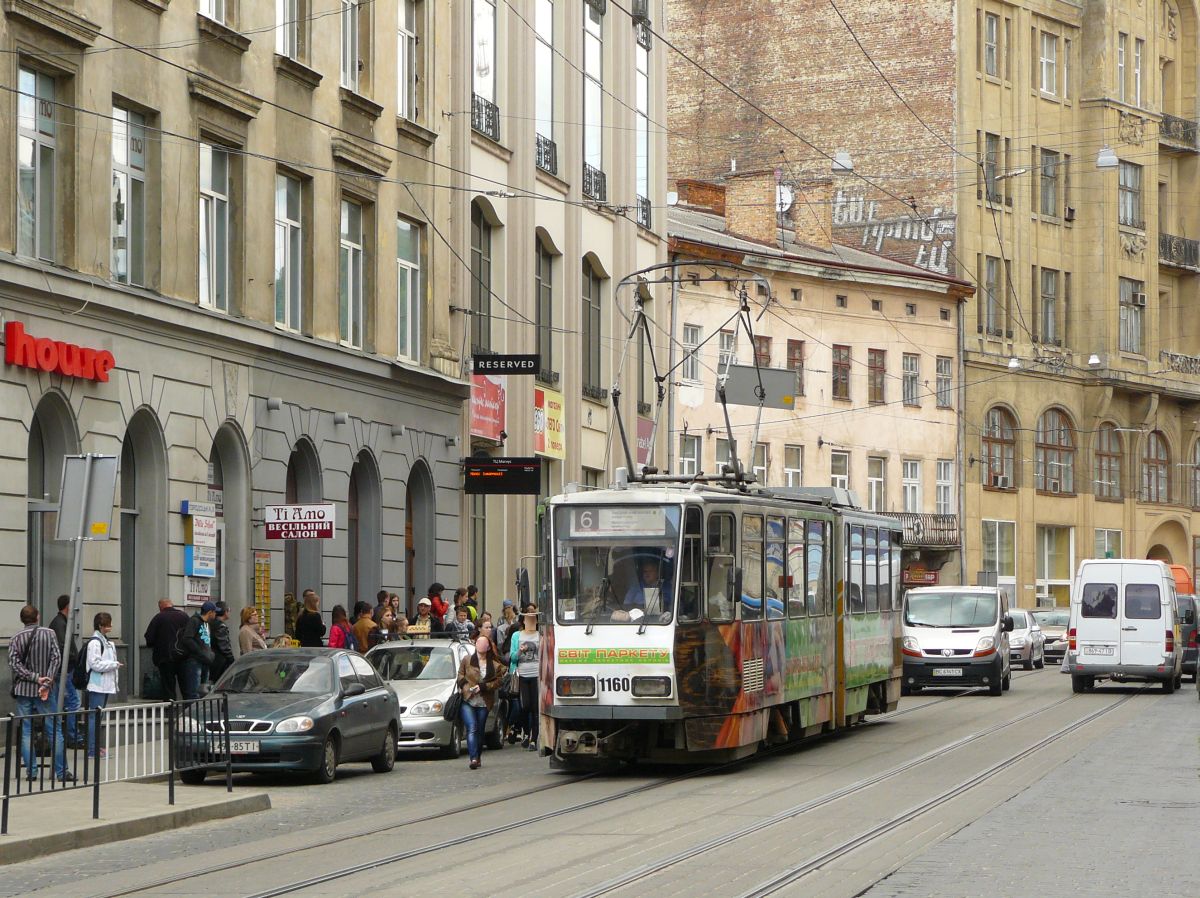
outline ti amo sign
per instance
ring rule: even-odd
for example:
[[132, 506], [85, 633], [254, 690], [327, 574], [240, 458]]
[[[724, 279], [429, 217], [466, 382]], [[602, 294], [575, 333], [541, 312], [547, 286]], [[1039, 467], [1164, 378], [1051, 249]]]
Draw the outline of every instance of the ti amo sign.
[[539, 354], [515, 355], [504, 355], [478, 354], [473, 356], [473, 374], [480, 375], [522, 374], [529, 375], [536, 375], [540, 368], [540, 358]]
[[335, 526], [334, 504], [297, 505], [267, 505], [264, 510], [265, 538], [270, 539], [298, 540], [307, 539], [333, 539]]
[[539, 457], [479, 458], [467, 459], [464, 463], [464, 492], [469, 495], [538, 495], [540, 491], [540, 481], [541, 463]]

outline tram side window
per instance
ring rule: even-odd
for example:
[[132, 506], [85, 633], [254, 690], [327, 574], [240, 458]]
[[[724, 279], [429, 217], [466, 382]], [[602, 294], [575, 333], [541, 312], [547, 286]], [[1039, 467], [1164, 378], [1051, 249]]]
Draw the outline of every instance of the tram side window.
[[831, 609], [830, 592], [828, 588], [827, 569], [826, 535], [828, 531], [826, 523], [821, 521], [813, 521], [808, 524], [807, 557], [807, 583], [806, 592], [808, 612], [810, 616], [830, 614]]
[[892, 589], [892, 606], [894, 611], [900, 611], [903, 606], [903, 592], [901, 582], [902, 552], [901, 539], [902, 533], [892, 533], [891, 565], [890, 578]]
[[785, 556], [785, 519], [781, 517], [767, 517], [767, 531], [764, 599], [766, 607], [766, 617], [770, 620], [782, 619], [785, 615], [784, 608]]
[[742, 550], [743, 580], [741, 602], [741, 619], [746, 620], [761, 620], [763, 615], [763, 557], [764, 545], [763, 516], [746, 514], [742, 519]]
[[693, 506], [686, 509], [684, 521], [683, 548], [680, 570], [680, 591], [678, 614], [680, 622], [692, 622], [700, 620], [700, 603], [703, 563], [703, 521], [701, 509]]
[[708, 581], [707, 586], [707, 615], [709, 620], [717, 622], [733, 620], [735, 599], [731, 582], [736, 563], [735, 550], [735, 520], [733, 514], [719, 513], [708, 516], [707, 535]]
[[865, 602], [865, 609], [868, 613], [879, 612], [879, 595], [877, 587], [877, 532], [875, 528], [865, 528], [864, 533], [863, 589]]
[[805, 521], [793, 518], [788, 520], [787, 559], [788, 593], [788, 616], [792, 618], [804, 617], [806, 610], [805, 598], [810, 589], [805, 573]]
[[864, 602], [862, 578], [863, 544], [863, 527], [856, 525], [848, 527], [849, 534], [848, 545], [848, 571], [846, 589], [850, 613], [862, 613], [865, 607]]
[[877, 570], [878, 574], [878, 598], [880, 611], [892, 611], [892, 590], [890, 580], [891, 553], [889, 531], [880, 529], [878, 536]]

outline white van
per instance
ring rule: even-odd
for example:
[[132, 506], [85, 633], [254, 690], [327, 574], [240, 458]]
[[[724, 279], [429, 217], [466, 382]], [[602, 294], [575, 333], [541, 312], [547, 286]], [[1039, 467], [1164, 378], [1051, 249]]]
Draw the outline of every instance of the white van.
[[902, 628], [903, 694], [914, 694], [927, 687], [956, 686], [988, 686], [991, 695], [999, 695], [1011, 685], [1009, 633], [1013, 628], [1006, 594], [996, 587], [962, 586], [940, 586], [909, 589], [905, 595]]
[[1083, 692], [1093, 687], [1097, 679], [1162, 682], [1164, 692], [1173, 692], [1181, 680], [1183, 647], [1180, 643], [1175, 580], [1166, 563], [1151, 560], [1098, 559], [1082, 561], [1072, 588], [1066, 665], [1064, 672], [1070, 673], [1074, 692]]

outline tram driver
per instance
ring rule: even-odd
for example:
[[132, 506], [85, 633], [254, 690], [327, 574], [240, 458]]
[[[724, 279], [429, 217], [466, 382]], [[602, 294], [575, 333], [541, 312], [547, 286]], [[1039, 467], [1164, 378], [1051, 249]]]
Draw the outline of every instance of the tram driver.
[[621, 608], [613, 611], [611, 617], [612, 621], [638, 621], [644, 617], [651, 620], [667, 619], [671, 608], [672, 594], [669, 575], [665, 577], [658, 557], [643, 557], [638, 564], [638, 577], [627, 589]]

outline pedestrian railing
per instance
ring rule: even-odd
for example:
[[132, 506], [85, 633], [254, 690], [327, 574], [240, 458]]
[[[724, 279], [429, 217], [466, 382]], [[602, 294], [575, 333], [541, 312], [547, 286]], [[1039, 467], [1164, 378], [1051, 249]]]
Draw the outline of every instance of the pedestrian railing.
[[168, 719], [168, 743], [170, 756], [169, 801], [174, 805], [175, 774], [179, 773], [186, 783], [194, 772], [203, 774], [213, 770], [224, 770], [227, 790], [232, 792], [232, 770], [229, 726], [228, 697], [224, 694], [202, 698], [171, 703], [171, 712]]
[[15, 799], [88, 788], [92, 790], [92, 819], [99, 818], [99, 757], [88, 758], [84, 748], [86, 741], [77, 739], [68, 747], [64, 734], [64, 726], [72, 716], [77, 724], [87, 720], [89, 725], [97, 726], [100, 711], [96, 710], [9, 716], [4, 724], [5, 743], [3, 788], [0, 794], [0, 835], [7, 835], [11, 802]]
[[169, 721], [172, 705], [166, 701], [133, 705], [124, 705], [105, 708], [102, 717], [104, 751], [101, 766], [101, 776], [103, 783], [165, 775], [170, 772]]

